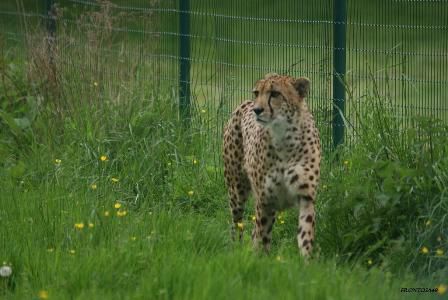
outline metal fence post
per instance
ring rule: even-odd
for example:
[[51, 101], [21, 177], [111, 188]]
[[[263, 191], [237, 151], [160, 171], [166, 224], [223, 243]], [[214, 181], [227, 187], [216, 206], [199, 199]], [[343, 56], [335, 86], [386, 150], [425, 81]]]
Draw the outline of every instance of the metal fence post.
[[345, 111], [345, 93], [344, 78], [346, 70], [346, 0], [334, 0], [333, 5], [334, 13], [333, 17], [334, 21], [333, 28], [333, 63], [334, 67], [333, 76], [333, 144], [335, 148], [344, 142], [344, 124], [343, 115]]
[[182, 119], [188, 124], [190, 120], [191, 116], [190, 107], [190, 11], [189, 13], [190, 5], [189, 0], [179, 0], [179, 33], [180, 31], [179, 48], [180, 55], [179, 66], [180, 71], [179, 78], [179, 100], [180, 114]]
[[55, 53], [56, 35], [56, 16], [55, 5], [54, 0], [45, 0], [45, 14], [47, 18], [46, 22], [47, 36], [47, 43], [49, 62], [51, 69], [53, 73], [52, 76], [55, 77], [56, 75], [56, 70], [54, 58]]

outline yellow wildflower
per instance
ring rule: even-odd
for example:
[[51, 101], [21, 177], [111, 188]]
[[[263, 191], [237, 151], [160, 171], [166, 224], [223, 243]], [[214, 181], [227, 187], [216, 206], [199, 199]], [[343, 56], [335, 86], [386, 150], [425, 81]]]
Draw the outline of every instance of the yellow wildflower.
[[286, 222], [283, 220], [284, 219], [280, 220], [280, 224], [284, 224]]
[[437, 288], [437, 293], [441, 295], [445, 294], [448, 288], [448, 286], [444, 284], [440, 284]]
[[189, 191], [188, 194], [189, 196], [193, 196], [194, 195], [194, 191]]
[[82, 223], [75, 223], [74, 226], [76, 229], [81, 230], [84, 228], [84, 223], [80, 222]]
[[427, 220], [425, 224], [426, 226], [430, 226], [432, 222], [430, 221], [432, 220]]
[[92, 190], [96, 190], [97, 189], [97, 185], [94, 183], [95, 184], [91, 184], [91, 188]]
[[198, 164], [198, 160], [194, 159], [193, 162], [193, 164]]
[[372, 259], [368, 259], [367, 263], [368, 265], [372, 265], [373, 263]]
[[256, 221], [256, 216], [254, 215], [251, 217], [252, 221]]
[[48, 299], [48, 291], [44, 290], [40, 290], [38, 293], [38, 298], [41, 299]]
[[77, 252], [73, 249], [72, 249], [68, 251], [70, 252], [69, 253], [73, 255]]
[[244, 224], [242, 222], [238, 222], [237, 225], [237, 227], [241, 230], [245, 229], [244, 228]]
[[55, 161], [54, 161], [56, 165], [57, 165], [61, 164], [62, 160], [60, 159], [55, 159]]
[[424, 246], [424, 247], [421, 248], [421, 253], [426, 254], [430, 253], [429, 252], [429, 249], [428, 248]]
[[109, 211], [105, 211], [104, 214], [105, 217], [108, 217], [110, 215]]
[[206, 113], [206, 111], [207, 110], [203, 109], [202, 108], [201, 113]]
[[280, 262], [282, 261], [282, 257], [278, 255], [277, 257], [276, 255], [276, 260]]
[[345, 164], [347, 166], [349, 163], [348, 159], [347, 161], [346, 159], [344, 162], [344, 166]]
[[88, 226], [89, 228], [93, 228], [94, 226], [94, 224], [90, 222], [89, 221]]
[[437, 249], [436, 251], [436, 255], [438, 256], [442, 256], [444, 253], [445, 252], [441, 249]]
[[98, 86], [98, 82], [94, 81], [93, 84], [96, 88]]
[[119, 182], [119, 179], [118, 178], [112, 177], [111, 180], [114, 184], [115, 183]]
[[118, 217], [122, 217], [127, 215], [127, 211], [122, 211], [118, 210], [116, 214], [117, 214]]
[[114, 206], [117, 210], [118, 209], [122, 206], [121, 203], [117, 202], [116, 202]]
[[107, 156], [106, 155], [102, 155], [100, 158], [100, 160], [104, 162], [109, 160]]

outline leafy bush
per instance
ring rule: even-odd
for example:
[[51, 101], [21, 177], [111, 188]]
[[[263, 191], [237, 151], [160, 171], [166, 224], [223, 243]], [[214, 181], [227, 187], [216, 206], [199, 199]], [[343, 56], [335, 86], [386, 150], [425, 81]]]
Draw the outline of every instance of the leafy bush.
[[25, 165], [22, 159], [24, 153], [18, 150], [24, 150], [28, 148], [32, 141], [32, 126], [38, 116], [39, 104], [43, 99], [35, 91], [32, 85], [27, 82], [22, 69], [9, 58], [5, 55], [1, 55], [0, 58], [0, 152], [0, 167], [5, 168], [9, 174], [18, 179], [25, 171]]
[[448, 227], [446, 223], [448, 215], [448, 158], [447, 154], [448, 148], [447, 126], [433, 120], [418, 118], [413, 120], [410, 127], [404, 127], [386, 108], [387, 100], [377, 97], [370, 97], [363, 105], [362, 125], [360, 123], [360, 134], [351, 146], [341, 149], [336, 155], [340, 159], [325, 172], [319, 200], [321, 224], [318, 233], [324, 253], [328, 255], [339, 255], [343, 261], [358, 259], [368, 266], [373, 265], [398, 273], [404, 273], [411, 270], [420, 275], [433, 275], [441, 278], [448, 270], [446, 253], [448, 249]]

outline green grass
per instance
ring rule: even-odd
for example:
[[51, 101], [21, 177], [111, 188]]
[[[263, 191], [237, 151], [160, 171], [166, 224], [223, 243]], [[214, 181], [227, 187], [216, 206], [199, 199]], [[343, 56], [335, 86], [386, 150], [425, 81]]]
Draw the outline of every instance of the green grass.
[[[145, 201], [137, 210], [131, 202], [123, 201], [119, 194], [112, 192], [120, 183], [104, 182], [97, 190], [92, 190], [85, 180], [76, 177], [69, 183], [53, 181], [40, 183], [33, 186], [28, 180], [3, 182], [1, 206], [9, 208], [1, 213], [3, 250], [0, 258], [12, 266], [14, 272], [12, 278], [2, 280], [1, 294], [8, 299], [35, 298], [40, 290], [48, 291], [51, 299], [106, 299], [110, 298], [147, 299], [211, 299], [268, 299], [273, 297], [284, 299], [308, 298], [317, 299], [398, 299], [409, 295], [400, 294], [400, 288], [418, 286], [414, 281], [393, 278], [390, 273], [384, 273], [374, 267], [368, 271], [365, 267], [339, 264], [334, 259], [322, 257], [306, 264], [300, 259], [292, 237], [283, 236], [287, 241], [277, 245], [270, 256], [259, 255], [253, 252], [247, 239], [241, 244], [230, 242], [228, 216], [223, 195], [212, 201], [221, 201], [221, 209], [204, 214], [175, 204], [168, 208], [166, 202], [174, 201], [173, 197], [146, 197], [139, 201]], [[51, 160], [46, 162], [51, 173], [71, 173], [65, 165], [71, 163], [64, 160], [56, 167]], [[115, 211], [128, 211], [126, 216], [118, 217]], [[77, 229], [73, 224], [84, 222], [84, 229]], [[123, 204], [119, 210], [114, 207], [117, 199]], [[127, 174], [113, 174], [119, 178], [124, 178]], [[101, 163], [107, 166], [112, 161]], [[103, 214], [109, 210], [109, 217]]]

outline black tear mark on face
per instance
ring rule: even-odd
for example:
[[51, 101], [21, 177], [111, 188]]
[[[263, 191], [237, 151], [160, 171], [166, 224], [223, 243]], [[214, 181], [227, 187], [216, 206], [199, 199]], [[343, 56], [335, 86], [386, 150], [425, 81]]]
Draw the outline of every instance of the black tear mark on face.
[[273, 109], [271, 105], [271, 100], [272, 96], [270, 95], [268, 99], [268, 105], [270, 110], [271, 116], [272, 119], [273, 117]]

